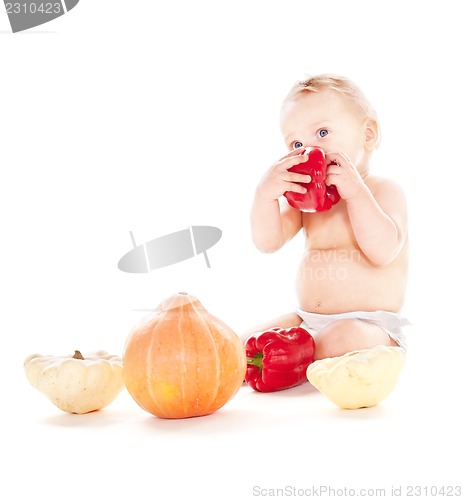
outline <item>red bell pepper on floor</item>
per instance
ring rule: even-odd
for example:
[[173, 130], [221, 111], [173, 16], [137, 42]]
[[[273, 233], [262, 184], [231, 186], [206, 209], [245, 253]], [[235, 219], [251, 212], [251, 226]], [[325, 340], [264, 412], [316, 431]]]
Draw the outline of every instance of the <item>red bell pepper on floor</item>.
[[315, 344], [313, 338], [308, 331], [300, 327], [293, 327], [288, 329], [276, 328], [255, 334], [248, 338], [245, 344], [247, 359], [247, 369], [245, 377], [245, 381], [254, 389], [261, 392], [271, 392], [290, 388], [301, 384], [307, 380], [306, 374], [307, 368], [314, 360]]
[[290, 206], [304, 212], [319, 212], [328, 210], [341, 199], [337, 189], [334, 185], [328, 186], [325, 183], [327, 166], [324, 152], [319, 148], [314, 147], [310, 148], [306, 148], [303, 153], [308, 154], [308, 158], [307, 162], [298, 164], [288, 169], [287, 171], [311, 175], [311, 183], [299, 183], [307, 189], [307, 192], [303, 194], [290, 191], [285, 192], [284, 194]]

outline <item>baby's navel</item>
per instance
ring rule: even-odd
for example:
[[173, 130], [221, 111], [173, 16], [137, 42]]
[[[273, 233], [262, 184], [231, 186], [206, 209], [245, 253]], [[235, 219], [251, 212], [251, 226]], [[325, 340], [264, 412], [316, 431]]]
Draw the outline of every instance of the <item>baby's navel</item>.
[[315, 305], [316, 310], [317, 309], [320, 309], [322, 306], [323, 305], [321, 301], [317, 301]]

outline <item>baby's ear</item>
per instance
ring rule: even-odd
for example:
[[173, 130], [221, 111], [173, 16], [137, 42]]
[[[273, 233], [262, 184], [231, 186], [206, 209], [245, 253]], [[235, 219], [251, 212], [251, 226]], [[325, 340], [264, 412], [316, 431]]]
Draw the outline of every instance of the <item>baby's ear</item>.
[[378, 124], [376, 120], [370, 119], [366, 119], [364, 123], [365, 141], [365, 147], [368, 151], [372, 151], [379, 145], [380, 139], [380, 133]]

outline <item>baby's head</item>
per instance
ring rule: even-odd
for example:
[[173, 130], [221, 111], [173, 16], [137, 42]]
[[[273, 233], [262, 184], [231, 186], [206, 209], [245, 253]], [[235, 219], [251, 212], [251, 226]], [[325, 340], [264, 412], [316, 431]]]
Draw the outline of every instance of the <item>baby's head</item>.
[[281, 113], [281, 127], [285, 142], [290, 150], [302, 146], [319, 146], [327, 152], [342, 151], [348, 154], [355, 163], [355, 155], [361, 162], [358, 149], [361, 148], [366, 155], [379, 145], [380, 131], [376, 111], [363, 93], [354, 82], [342, 76], [327, 74], [321, 74], [296, 83], [283, 101]]

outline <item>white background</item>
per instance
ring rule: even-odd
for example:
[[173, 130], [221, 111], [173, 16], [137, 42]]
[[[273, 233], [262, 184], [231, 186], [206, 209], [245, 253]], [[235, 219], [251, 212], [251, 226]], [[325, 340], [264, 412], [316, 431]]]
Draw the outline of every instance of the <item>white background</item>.
[[[462, 112], [460, 51], [463, 42], [458, 2], [282, 1], [259, 0], [226, 2], [82, 0], [74, 10], [55, 21], [23, 33], [11, 34], [6, 13], [0, 12], [0, 166], [1, 253], [2, 413], [2, 498], [149, 498], [252, 498], [286, 486], [301, 490], [323, 485], [339, 488], [385, 488], [413, 486], [461, 485], [461, 321], [460, 204]], [[407, 194], [410, 212], [411, 268], [405, 313], [411, 320], [408, 362], [395, 392], [380, 407], [352, 412], [339, 410], [307, 385], [272, 395], [257, 394], [245, 387], [215, 415], [180, 421], [161, 420], [142, 411], [125, 392], [104, 411], [82, 416], [63, 414], [26, 382], [21, 363], [31, 353], [61, 354], [102, 349], [121, 355], [129, 331], [143, 313], [133, 310], [153, 307], [174, 292], [184, 290], [198, 297], [206, 308], [238, 332], [295, 306], [294, 277], [302, 246], [299, 236], [275, 255], [260, 255], [251, 244], [248, 218], [253, 191], [264, 170], [285, 152], [277, 124], [280, 102], [296, 79], [323, 72], [343, 73], [357, 82], [377, 107], [384, 137], [371, 171], [399, 180]], [[210, 225], [222, 228], [223, 238], [208, 253], [212, 268], [208, 269], [202, 256], [144, 275], [125, 274], [116, 269], [119, 258], [131, 248], [130, 230], [139, 243], [191, 225]]]

